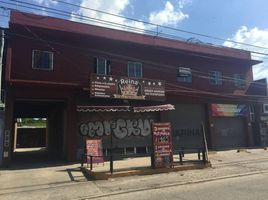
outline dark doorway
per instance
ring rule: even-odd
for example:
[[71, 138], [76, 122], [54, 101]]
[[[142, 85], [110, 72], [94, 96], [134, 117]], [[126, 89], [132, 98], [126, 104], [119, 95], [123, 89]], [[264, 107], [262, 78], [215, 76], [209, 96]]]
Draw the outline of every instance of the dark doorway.
[[14, 114], [15, 118], [14, 127], [14, 136], [13, 159], [14, 163], [34, 163], [42, 161], [46, 162], [49, 161], [63, 160], [64, 154], [63, 146], [64, 136], [64, 105], [65, 105], [63, 101], [57, 101], [37, 100], [33, 101], [25, 100], [15, 101], [15, 107]]

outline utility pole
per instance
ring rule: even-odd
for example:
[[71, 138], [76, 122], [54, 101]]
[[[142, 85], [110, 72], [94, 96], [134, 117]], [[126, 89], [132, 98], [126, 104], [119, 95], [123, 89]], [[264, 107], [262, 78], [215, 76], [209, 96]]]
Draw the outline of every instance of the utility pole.
[[3, 108], [4, 106], [3, 102], [2, 101], [2, 73], [3, 63], [3, 59], [4, 43], [4, 31], [2, 28], [1, 32], [1, 36], [0, 51], [0, 108]]

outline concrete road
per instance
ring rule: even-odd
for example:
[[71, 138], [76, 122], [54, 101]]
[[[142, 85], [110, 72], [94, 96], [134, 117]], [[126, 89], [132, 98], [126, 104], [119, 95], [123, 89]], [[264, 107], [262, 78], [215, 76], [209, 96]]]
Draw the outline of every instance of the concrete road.
[[86, 199], [126, 199], [157, 199], [226, 199], [268, 199], [268, 152], [261, 149], [253, 149], [247, 151], [238, 153], [234, 150], [230, 151], [219, 152], [210, 156], [213, 167], [200, 170], [194, 170], [143, 176], [135, 176], [112, 179], [100, 181], [94, 181], [86, 178], [83, 173], [79, 170], [79, 164], [67, 165], [63, 163], [47, 163], [35, 165], [23, 166], [6, 170], [0, 170], [0, 200], [23, 200], [36, 199], [40, 200], [63, 199], [77, 200]]
[[147, 190], [135, 192], [116, 195], [111, 196], [97, 199], [104, 200], [112, 199], [115, 200], [138, 200], [150, 200], [148, 199], [157, 200], [196, 200], [268, 200], [268, 173], [260, 173], [262, 174], [248, 175], [250, 176], [231, 178], [199, 183], [193, 184], [183, 185], [171, 187], [167, 187], [156, 189]]

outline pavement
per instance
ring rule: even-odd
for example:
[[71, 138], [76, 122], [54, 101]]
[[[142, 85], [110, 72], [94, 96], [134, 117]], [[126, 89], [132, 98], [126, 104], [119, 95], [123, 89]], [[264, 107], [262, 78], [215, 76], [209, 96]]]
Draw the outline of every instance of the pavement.
[[268, 151], [261, 149], [250, 149], [238, 152], [236, 150], [222, 151], [210, 154], [209, 157], [213, 167], [199, 170], [192, 170], [142, 176], [136, 176], [117, 178], [112, 178], [108, 180], [102, 180], [96, 181], [88, 179], [79, 168], [80, 164], [52, 163], [47, 163], [30, 167], [31, 165], [22, 166], [0, 171], [0, 200], [11, 199], [37, 199], [41, 200], [46, 199], [95, 199], [114, 196], [120, 194], [126, 194], [141, 191], [148, 191], [160, 188], [167, 188], [182, 185], [188, 185], [209, 182], [237, 177], [247, 177], [252, 175], [268, 173]]

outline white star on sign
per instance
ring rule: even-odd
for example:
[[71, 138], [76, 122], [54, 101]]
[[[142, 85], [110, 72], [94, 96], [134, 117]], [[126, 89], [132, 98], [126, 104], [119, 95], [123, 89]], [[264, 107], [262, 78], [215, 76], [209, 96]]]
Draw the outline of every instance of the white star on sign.
[[110, 76], [109, 81], [113, 81], [113, 78], [111, 77]]
[[99, 80], [99, 77], [96, 78]]
[[104, 75], [103, 80], [106, 80], [106, 77]]
[[155, 85], [155, 82], [153, 82], [153, 85]]
[[158, 85], [161, 86], [163, 84], [160, 82], [158, 82]]
[[148, 85], [151, 85], [151, 82], [148, 82]]

